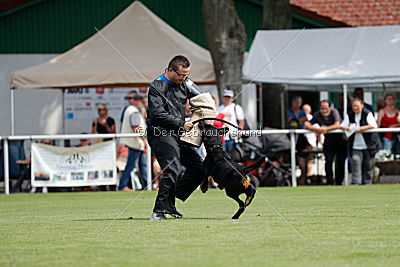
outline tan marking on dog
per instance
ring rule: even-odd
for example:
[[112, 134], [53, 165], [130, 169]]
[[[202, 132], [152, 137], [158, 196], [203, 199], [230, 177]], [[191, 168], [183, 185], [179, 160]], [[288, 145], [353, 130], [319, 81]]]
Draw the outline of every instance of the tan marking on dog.
[[247, 188], [250, 184], [250, 179], [247, 174], [244, 179], [244, 177], [243, 177], [241, 182], [243, 186], [247, 189]]

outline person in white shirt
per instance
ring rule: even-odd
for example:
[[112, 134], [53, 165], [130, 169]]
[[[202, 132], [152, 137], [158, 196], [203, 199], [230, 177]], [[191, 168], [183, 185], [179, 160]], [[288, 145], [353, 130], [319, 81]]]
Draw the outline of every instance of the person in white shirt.
[[[217, 112], [225, 115], [223, 119], [237, 126], [242, 129], [244, 129], [245, 123], [245, 119], [243, 110], [241, 106], [234, 103], [233, 104], [234, 94], [233, 90], [225, 89], [223, 92], [223, 104], [217, 108]], [[225, 142], [225, 151], [228, 152], [232, 149], [234, 141], [228, 134], [224, 136]], [[232, 129], [232, 127], [228, 125], [224, 125], [228, 127], [233, 131], [237, 129]]]
[[367, 109], [364, 109], [364, 104], [362, 100], [358, 99], [354, 99], [352, 103], [352, 109], [342, 122], [340, 126], [348, 132], [347, 135], [351, 134], [349, 138], [349, 148], [352, 159], [352, 184], [358, 185], [361, 184], [372, 184], [372, 173], [374, 165], [374, 157], [380, 146], [379, 137], [376, 133], [362, 133], [362, 131], [370, 129], [377, 128], [377, 123], [371, 111]]

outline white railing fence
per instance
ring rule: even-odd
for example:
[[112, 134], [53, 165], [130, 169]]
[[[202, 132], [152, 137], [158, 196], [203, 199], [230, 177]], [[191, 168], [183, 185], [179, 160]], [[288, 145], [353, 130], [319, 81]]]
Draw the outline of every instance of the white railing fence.
[[[75, 134], [71, 135], [32, 135], [10, 136], [0, 137], [0, 141], [3, 140], [4, 167], [5, 194], [9, 194], [9, 169], [8, 146], [8, 141], [29, 140], [42, 140], [46, 139], [55, 140], [89, 139], [97, 139], [112, 138], [114, 139], [122, 137], [131, 137], [146, 136], [143, 134]], [[276, 134], [281, 135], [289, 135], [291, 147], [291, 172], [292, 186], [297, 187], [296, 172], [296, 165], [295, 134], [303, 134], [312, 132], [313, 131], [302, 129], [293, 129], [274, 130], [269, 129], [267, 130], [252, 130], [240, 131], [238, 135], [247, 136], [256, 136]], [[148, 168], [147, 169], [148, 178], [147, 180], [148, 184], [147, 189], [152, 191], [151, 178], [151, 152], [150, 147], [147, 142], [147, 152], [146, 159]], [[400, 132], [400, 128], [379, 128], [362, 131], [368, 133], [376, 132], [380, 133], [387, 132]], [[345, 177], [345, 185], [349, 185], [347, 168], [346, 166]], [[334, 130], [329, 132], [326, 134], [339, 133], [344, 133], [344, 130]]]

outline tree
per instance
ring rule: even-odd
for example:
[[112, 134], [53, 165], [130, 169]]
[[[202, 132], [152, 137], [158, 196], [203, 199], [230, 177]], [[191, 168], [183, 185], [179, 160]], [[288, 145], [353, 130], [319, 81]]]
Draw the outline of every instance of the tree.
[[264, 30], [287, 29], [291, 28], [292, 24], [290, 10], [290, 5], [289, 0], [263, 0], [263, 26], [262, 26]]
[[[292, 22], [290, 12], [290, 7], [289, 0], [263, 0], [263, 30], [271, 30], [286, 29], [291, 28]], [[280, 103], [281, 91], [284, 90], [282, 86], [277, 84], [264, 84], [262, 92], [263, 96], [263, 110], [264, 126], [275, 128], [281, 128], [281, 107]], [[285, 95], [285, 103], [287, 103], [287, 94], [283, 94]], [[286, 124], [286, 120], [282, 123]], [[272, 65], [275, 63], [271, 63]], [[286, 109], [284, 112], [286, 113]]]
[[207, 44], [212, 57], [216, 79], [216, 83], [219, 90], [220, 100], [224, 88], [229, 87], [234, 91], [236, 96], [241, 91], [242, 79], [242, 70], [243, 60], [247, 39], [243, 24], [237, 14], [234, 5], [233, 0], [203, 0], [202, 10]]

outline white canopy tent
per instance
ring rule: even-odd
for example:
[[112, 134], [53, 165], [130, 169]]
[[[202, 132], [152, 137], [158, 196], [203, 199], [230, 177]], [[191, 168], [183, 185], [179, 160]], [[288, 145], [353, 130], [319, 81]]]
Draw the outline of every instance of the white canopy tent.
[[258, 31], [243, 67], [243, 79], [249, 81], [254, 79], [255, 82], [306, 85], [336, 85], [393, 82], [400, 81], [400, 26], [381, 26], [377, 27], [339, 28], [305, 30], [294, 39], [276, 58], [268, 67], [261, 71], [267, 64], [300, 30]]
[[[344, 95], [347, 95], [347, 84], [363, 84], [393, 82], [400, 82], [400, 26], [380, 26], [378, 27], [341, 28], [303, 30], [286, 30], [258, 31], [252, 45], [243, 67], [243, 80], [265, 83], [275, 83], [289, 85], [297, 85], [316, 86], [327, 85], [331, 86], [338, 85], [343, 85]], [[344, 101], [345, 114], [347, 105], [347, 99], [345, 96]], [[283, 94], [281, 94], [281, 103], [283, 112]], [[284, 121], [284, 111], [281, 115]], [[294, 158], [292, 152], [292, 166]], [[292, 176], [292, 181], [296, 180]]]

